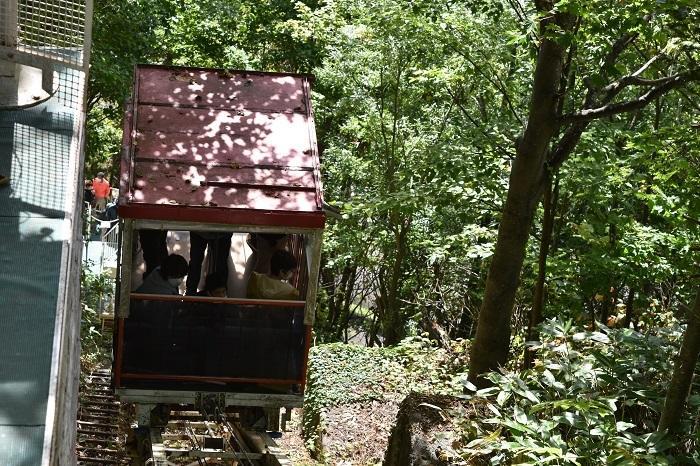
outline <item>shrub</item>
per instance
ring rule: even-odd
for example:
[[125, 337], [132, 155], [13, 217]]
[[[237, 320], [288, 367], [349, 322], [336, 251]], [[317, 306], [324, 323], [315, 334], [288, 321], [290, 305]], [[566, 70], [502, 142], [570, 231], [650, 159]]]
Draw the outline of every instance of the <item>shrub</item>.
[[[466, 417], [461, 420], [462, 440], [461, 453], [466, 461], [487, 457], [490, 464], [547, 465], [636, 465], [691, 464], [698, 461], [696, 450], [698, 438], [692, 436], [695, 428], [689, 418], [683, 426], [684, 440], [677, 444], [654, 430], [664, 400], [666, 384], [672, 371], [672, 362], [681, 333], [679, 325], [661, 330], [654, 334], [643, 335], [629, 329], [609, 329], [603, 326], [597, 331], [579, 331], [569, 322], [548, 321], [542, 327], [542, 344], [538, 347], [539, 359], [532, 370], [488, 374], [493, 386], [478, 391], [463, 377], [467, 400], [485, 404], [491, 414], [489, 418], [475, 419]], [[690, 403], [697, 414], [700, 397], [694, 394]]]

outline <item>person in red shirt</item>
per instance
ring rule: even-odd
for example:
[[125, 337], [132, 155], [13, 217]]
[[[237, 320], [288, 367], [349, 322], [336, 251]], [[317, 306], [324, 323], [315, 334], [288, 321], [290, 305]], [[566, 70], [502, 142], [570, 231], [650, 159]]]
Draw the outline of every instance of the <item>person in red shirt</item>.
[[109, 182], [105, 178], [103, 172], [98, 172], [96, 177], [93, 181], [93, 187], [95, 207], [98, 212], [102, 212], [105, 210], [107, 201], [110, 196], [110, 191], [111, 191]]

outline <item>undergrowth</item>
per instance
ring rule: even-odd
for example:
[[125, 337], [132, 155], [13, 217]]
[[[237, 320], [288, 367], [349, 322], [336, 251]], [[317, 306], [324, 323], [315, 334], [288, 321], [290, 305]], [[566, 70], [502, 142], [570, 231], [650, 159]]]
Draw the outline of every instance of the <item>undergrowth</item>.
[[[549, 321], [543, 325], [539, 357], [533, 370], [488, 374], [494, 386], [477, 391], [462, 374], [462, 383], [470, 394], [461, 396], [472, 402], [485, 403], [491, 416], [477, 419], [466, 417], [460, 419], [462, 442], [459, 451], [466, 465], [479, 458], [488, 460], [488, 464], [547, 465], [641, 465], [700, 464], [697, 448], [700, 441], [698, 430], [700, 399], [698, 386], [694, 387], [686, 417], [678, 430], [680, 437], [671, 437], [655, 431], [682, 329], [677, 325], [644, 335], [629, 329], [609, 329], [602, 325], [598, 331], [581, 331], [568, 323]], [[462, 417], [457, 411], [451, 415]]]
[[81, 375], [88, 374], [99, 366], [108, 362], [110, 358], [111, 334], [105, 335], [101, 329], [100, 304], [113, 302], [114, 280], [107, 275], [97, 275], [90, 272], [87, 268], [83, 268], [81, 275], [81, 354], [80, 358], [81, 368]]
[[[530, 465], [681, 465], [700, 464], [700, 429], [700, 386], [696, 383], [689, 398], [686, 414], [674, 437], [655, 432], [683, 328], [677, 323], [642, 334], [629, 329], [612, 329], [602, 326], [596, 331], [584, 331], [567, 322], [552, 320], [543, 324], [534, 369], [492, 373], [487, 376], [493, 386], [478, 391], [468, 380], [467, 341], [456, 341], [449, 349], [438, 348], [425, 337], [413, 337], [392, 348], [370, 348], [340, 344], [323, 345], [313, 348], [310, 357], [308, 385], [302, 423], [309, 448], [320, 448], [317, 435], [324, 429], [319, 420], [324, 409], [372, 400], [400, 400], [410, 392], [448, 394], [463, 400], [459, 407], [443, 413], [451, 422], [455, 464]], [[476, 418], [475, 412], [488, 414]]]

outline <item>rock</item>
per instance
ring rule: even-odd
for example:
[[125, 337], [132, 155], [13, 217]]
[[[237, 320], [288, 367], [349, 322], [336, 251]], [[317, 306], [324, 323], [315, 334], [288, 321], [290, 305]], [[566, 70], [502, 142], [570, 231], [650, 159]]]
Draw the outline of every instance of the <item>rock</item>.
[[457, 456], [452, 447], [451, 434], [453, 432], [448, 411], [459, 404], [460, 400], [449, 396], [416, 394], [412, 393], [406, 397], [399, 407], [396, 424], [392, 430], [383, 464], [385, 466], [449, 466]]

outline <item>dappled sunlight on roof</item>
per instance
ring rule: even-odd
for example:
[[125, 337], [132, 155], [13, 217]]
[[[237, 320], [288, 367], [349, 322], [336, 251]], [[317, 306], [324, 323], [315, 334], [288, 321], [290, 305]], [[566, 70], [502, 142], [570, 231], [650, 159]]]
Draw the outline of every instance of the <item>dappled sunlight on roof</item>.
[[126, 143], [131, 145], [134, 160], [122, 172], [125, 199], [121, 205], [127, 207], [123, 215], [129, 217], [129, 207], [168, 206], [184, 206], [213, 209], [252, 209], [268, 211], [318, 213], [322, 216], [317, 151], [309, 100], [308, 77], [301, 75], [283, 75], [272, 73], [216, 71], [144, 66], [137, 68], [137, 95], [131, 127]]

